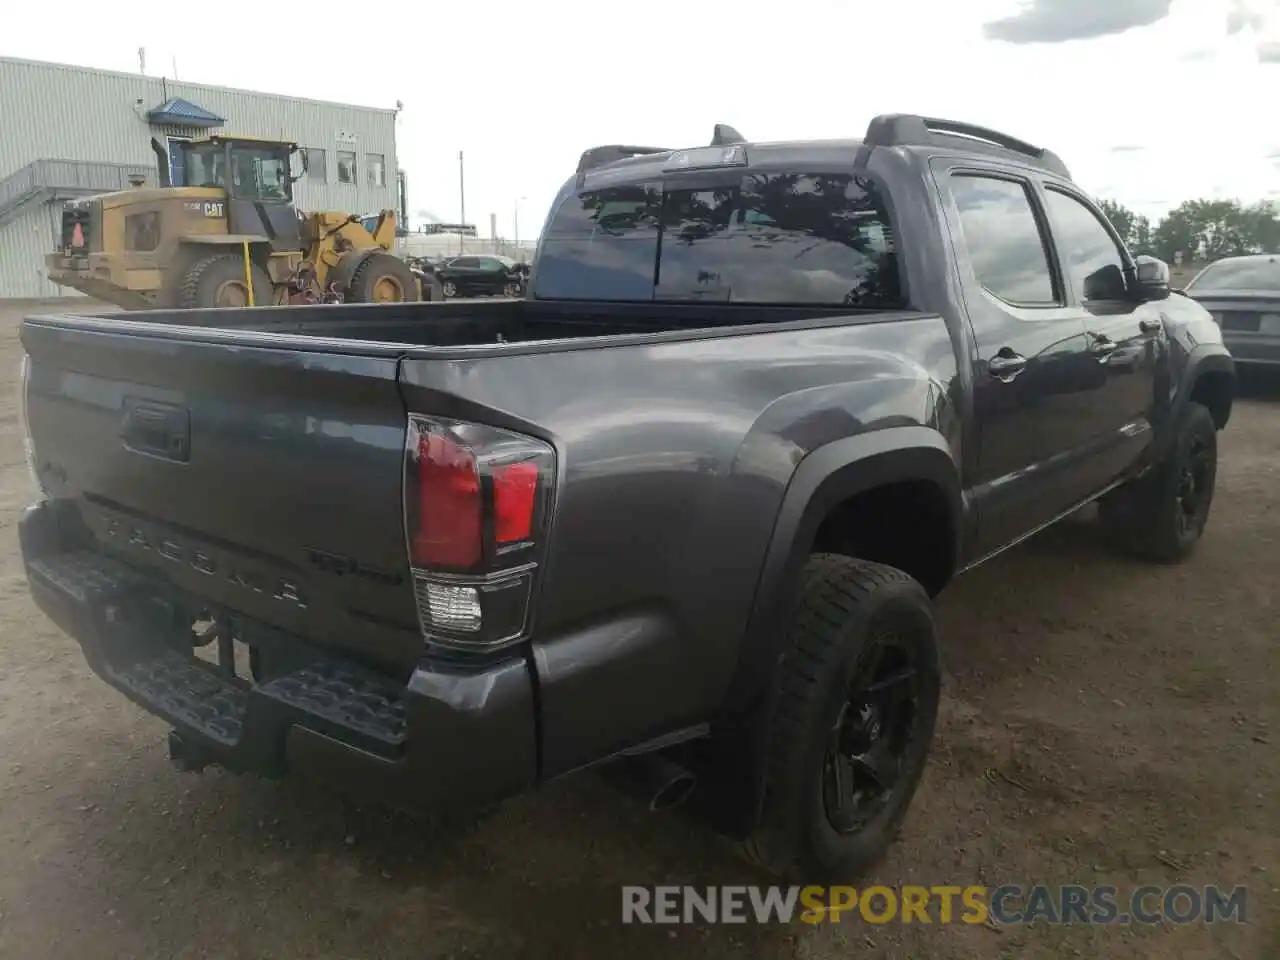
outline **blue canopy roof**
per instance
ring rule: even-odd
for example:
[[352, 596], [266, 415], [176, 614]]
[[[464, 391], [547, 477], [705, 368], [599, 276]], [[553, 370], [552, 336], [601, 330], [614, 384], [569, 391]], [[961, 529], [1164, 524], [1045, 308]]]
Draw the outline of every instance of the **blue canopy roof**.
[[148, 112], [147, 117], [151, 123], [179, 126], [209, 128], [222, 126], [226, 120], [187, 100], [175, 97], [167, 100], [159, 106]]

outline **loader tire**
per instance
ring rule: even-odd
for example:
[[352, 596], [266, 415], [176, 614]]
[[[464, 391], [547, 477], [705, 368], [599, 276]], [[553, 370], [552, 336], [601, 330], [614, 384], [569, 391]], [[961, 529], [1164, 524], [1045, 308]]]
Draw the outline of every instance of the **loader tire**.
[[410, 302], [419, 300], [418, 285], [409, 266], [396, 256], [385, 253], [377, 253], [369, 257], [357, 267], [348, 286], [346, 301], [364, 303]]
[[[250, 306], [243, 257], [233, 254], [216, 254], [198, 260], [189, 267], [179, 286], [178, 305], [182, 308], [238, 308]], [[273, 302], [273, 286], [264, 268], [252, 263], [250, 269], [254, 306], [270, 306]]]

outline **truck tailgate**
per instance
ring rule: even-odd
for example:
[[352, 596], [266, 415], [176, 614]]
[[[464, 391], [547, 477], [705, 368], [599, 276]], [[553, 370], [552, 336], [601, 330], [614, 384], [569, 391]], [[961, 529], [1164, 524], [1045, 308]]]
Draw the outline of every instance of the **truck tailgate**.
[[136, 322], [44, 317], [24, 322], [21, 338], [28, 357], [27, 414], [37, 470], [50, 496], [72, 500], [101, 548], [134, 565], [160, 572], [171, 584], [222, 609], [261, 622], [386, 669], [407, 670], [421, 649], [403, 533], [402, 485], [405, 414], [396, 383], [397, 358], [391, 345], [364, 344], [364, 353], [320, 339], [311, 347], [290, 341], [235, 336], [223, 331], [182, 331]]

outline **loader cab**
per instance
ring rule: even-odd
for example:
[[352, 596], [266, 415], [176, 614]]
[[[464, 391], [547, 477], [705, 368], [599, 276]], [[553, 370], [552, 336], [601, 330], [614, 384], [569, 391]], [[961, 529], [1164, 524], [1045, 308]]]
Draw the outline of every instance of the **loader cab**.
[[301, 151], [294, 143], [238, 137], [212, 137], [183, 144], [186, 187], [219, 187], [227, 192], [228, 233], [242, 236], [261, 236], [269, 240], [273, 251], [279, 252], [300, 249], [301, 233], [298, 214], [293, 205], [292, 155]]
[[291, 174], [291, 156], [298, 149], [294, 144], [238, 138], [213, 137], [206, 140], [189, 142], [183, 145], [186, 186], [215, 186], [228, 190], [229, 198], [265, 203], [291, 203], [293, 199], [293, 178]]

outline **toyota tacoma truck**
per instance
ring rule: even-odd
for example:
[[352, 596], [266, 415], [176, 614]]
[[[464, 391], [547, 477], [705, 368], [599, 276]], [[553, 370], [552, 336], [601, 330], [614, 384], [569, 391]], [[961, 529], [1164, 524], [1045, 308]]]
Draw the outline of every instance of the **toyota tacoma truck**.
[[776, 874], [805, 881], [856, 876], [885, 851], [915, 792], [935, 729], [941, 674], [932, 599], [951, 579], [1092, 501], [1117, 545], [1161, 563], [1189, 557], [1206, 524], [1214, 489], [1217, 439], [1233, 408], [1234, 363], [1206, 309], [1171, 290], [1167, 265], [1131, 253], [1055, 154], [992, 129], [912, 115], [880, 115], [854, 140], [758, 143], [718, 125], [710, 147], [594, 147], [559, 192], [544, 224], [526, 296], [510, 301], [172, 311], [28, 317], [22, 326], [24, 427], [38, 498], [20, 520], [29, 591], [106, 682], [170, 725], [169, 753], [179, 767], [315, 777], [365, 798], [417, 811], [473, 811], [575, 771], [596, 767], [658, 808], [682, 805]]

